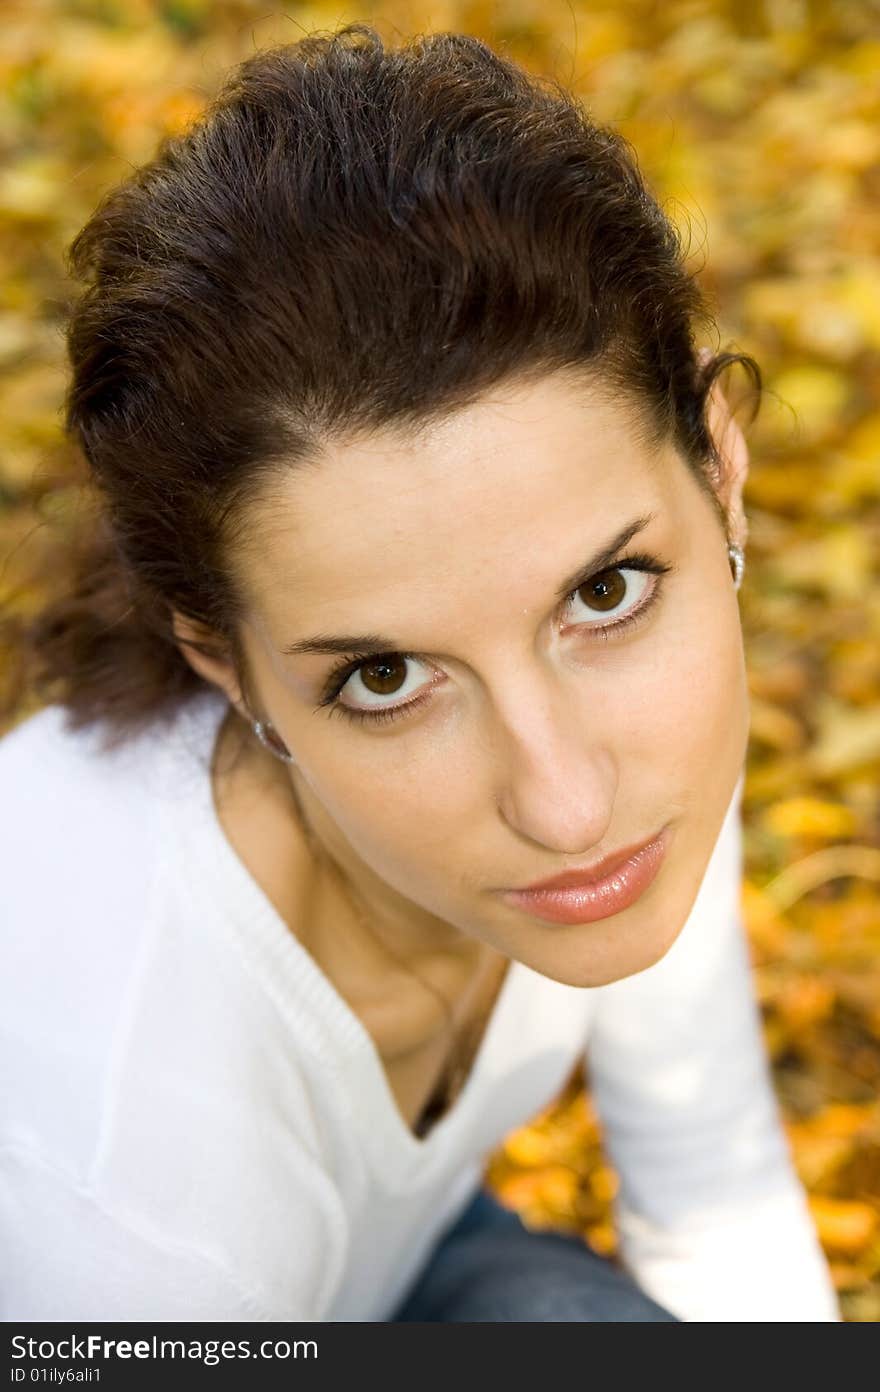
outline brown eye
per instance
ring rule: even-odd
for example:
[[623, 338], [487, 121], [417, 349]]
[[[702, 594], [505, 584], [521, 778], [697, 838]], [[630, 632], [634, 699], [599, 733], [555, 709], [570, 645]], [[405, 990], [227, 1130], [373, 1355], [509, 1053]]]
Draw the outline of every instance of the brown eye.
[[374, 659], [362, 665], [357, 669], [364, 687], [374, 695], [393, 695], [397, 693], [406, 680], [406, 660], [401, 656], [389, 655]]
[[588, 606], [603, 612], [615, 609], [627, 595], [627, 584], [620, 569], [608, 569], [575, 591]]
[[[592, 629], [605, 635], [609, 632], [622, 630], [645, 606], [657, 589], [656, 580], [643, 565], [626, 565], [621, 563], [598, 574], [571, 592], [568, 603], [568, 616], [585, 631]], [[605, 615], [608, 622], [599, 623], [599, 617]], [[582, 614], [576, 613], [579, 605]]]

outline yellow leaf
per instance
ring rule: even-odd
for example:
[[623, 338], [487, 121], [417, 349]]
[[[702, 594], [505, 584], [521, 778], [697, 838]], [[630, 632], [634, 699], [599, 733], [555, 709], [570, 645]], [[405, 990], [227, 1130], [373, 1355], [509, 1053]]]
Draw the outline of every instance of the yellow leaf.
[[851, 432], [842, 446], [829, 460], [828, 476], [824, 489], [834, 498], [839, 498], [842, 502], [853, 504], [864, 498], [873, 498], [880, 495], [880, 413], [872, 413], [863, 418]]
[[804, 796], [787, 799], [767, 809], [761, 819], [763, 825], [774, 834], [785, 837], [807, 837], [830, 838], [851, 836], [856, 831], [857, 821], [851, 809], [845, 806], [815, 797]]
[[817, 365], [805, 364], [781, 370], [768, 384], [767, 393], [758, 418], [762, 433], [766, 432], [789, 443], [807, 444], [819, 442], [840, 424], [842, 413], [849, 396], [850, 384], [843, 372]]
[[830, 778], [868, 762], [880, 759], [880, 705], [872, 707], [853, 707], [826, 697], [816, 703], [818, 738], [810, 752], [810, 760], [816, 772], [823, 777]]
[[874, 548], [867, 533], [849, 524], [827, 526], [819, 536], [791, 544], [770, 562], [774, 578], [786, 584], [822, 589], [831, 599], [861, 603], [873, 582]]
[[181, 134], [203, 111], [206, 99], [193, 92], [187, 91], [178, 91], [168, 95], [160, 105], [159, 116], [163, 132], [171, 134]]
[[853, 1137], [880, 1125], [880, 1105], [875, 1103], [857, 1104], [840, 1104], [829, 1104], [802, 1126], [808, 1126], [813, 1134], [843, 1137]]
[[801, 1181], [810, 1189], [829, 1183], [852, 1154], [852, 1143], [848, 1138], [831, 1136], [799, 1135], [791, 1134], [792, 1147], [796, 1168]]
[[841, 307], [849, 311], [859, 323], [867, 347], [880, 348], [880, 267], [876, 262], [865, 260], [850, 264], [838, 290]]
[[810, 1195], [809, 1205], [821, 1242], [826, 1248], [849, 1255], [856, 1255], [870, 1240], [878, 1227], [878, 1216], [874, 1209], [864, 1202], [837, 1199], [826, 1196]]
[[774, 998], [775, 1007], [787, 1027], [794, 1032], [803, 1030], [829, 1015], [834, 1006], [835, 994], [833, 988], [824, 980], [816, 976], [803, 975], [790, 978]]
[[750, 735], [752, 739], [760, 740], [774, 748], [784, 752], [790, 752], [802, 748], [806, 742], [806, 735], [803, 725], [795, 716], [780, 707], [752, 695], [750, 702]]
[[774, 956], [782, 953], [785, 948], [789, 926], [770, 897], [757, 885], [745, 877], [741, 887], [741, 902], [749, 940], [762, 953]]
[[524, 1127], [506, 1139], [504, 1148], [507, 1156], [516, 1165], [528, 1167], [544, 1164], [553, 1153], [553, 1140], [534, 1127]]
[[7, 165], [0, 175], [0, 213], [12, 219], [33, 220], [44, 220], [54, 217], [65, 183], [69, 176], [59, 162], [42, 156], [31, 156]]
[[586, 1230], [586, 1238], [591, 1248], [601, 1256], [610, 1257], [616, 1253], [618, 1246], [618, 1239], [616, 1231], [611, 1221], [589, 1224]]
[[611, 1203], [617, 1195], [619, 1188], [619, 1180], [617, 1174], [610, 1167], [602, 1165], [597, 1167], [589, 1176], [589, 1184], [594, 1197], [602, 1203]]

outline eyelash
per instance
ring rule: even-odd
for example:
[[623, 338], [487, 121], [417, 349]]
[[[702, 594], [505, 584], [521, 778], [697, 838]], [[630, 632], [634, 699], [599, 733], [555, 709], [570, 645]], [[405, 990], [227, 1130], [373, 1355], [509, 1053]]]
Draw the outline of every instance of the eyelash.
[[[326, 709], [328, 717], [338, 713], [357, 723], [368, 723], [376, 725], [408, 715], [428, 698], [430, 686], [424, 695], [391, 707], [360, 711], [342, 704], [336, 699], [350, 677], [367, 661], [378, 659], [379, 654], [354, 652], [345, 656], [329, 674], [323, 695], [315, 709]], [[647, 553], [640, 552], [625, 556], [591, 576], [585, 584], [610, 572], [627, 569], [648, 572], [660, 577], [671, 571], [673, 566], [661, 563]], [[658, 583], [653, 586], [648, 598], [625, 618], [605, 625], [587, 626], [591, 631], [600, 633], [606, 642], [608, 633], [618, 634], [641, 620], [658, 600], [662, 586]], [[418, 655], [411, 653], [385, 654], [412, 661], [419, 661]], [[566, 608], [583, 584], [569, 593], [563, 602]]]

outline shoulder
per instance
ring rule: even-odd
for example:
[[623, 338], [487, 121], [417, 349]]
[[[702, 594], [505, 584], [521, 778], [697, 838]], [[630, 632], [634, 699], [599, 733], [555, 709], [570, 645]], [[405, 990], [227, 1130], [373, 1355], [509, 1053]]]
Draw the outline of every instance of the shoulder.
[[112, 874], [116, 854], [136, 841], [142, 853], [148, 849], [155, 822], [155, 797], [159, 786], [155, 734], [137, 737], [113, 750], [105, 748], [105, 734], [99, 726], [71, 729], [66, 708], [52, 704], [30, 716], [0, 738], [0, 853], [5, 887], [26, 882], [34, 893], [59, 886], [59, 877], [72, 876], [69, 887], [86, 888], [94, 871]]
[[156, 742], [159, 727], [135, 735], [111, 748], [107, 726], [101, 722], [75, 729], [70, 711], [58, 702], [46, 706], [25, 718], [0, 736], [0, 773], [4, 792], [11, 792], [13, 779], [16, 794], [27, 796], [29, 787], [38, 781], [42, 787], [48, 782], [57, 783], [73, 770], [82, 775], [90, 771], [102, 778], [110, 777], [143, 758], [146, 746]]
[[11, 1088], [4, 1109], [3, 1125], [60, 1155], [89, 1146], [96, 1120], [100, 1082], [151, 910], [151, 893], [161, 861], [158, 786], [144, 740], [103, 754], [100, 733], [93, 729], [70, 731], [63, 707], [49, 706], [19, 723], [0, 740], [0, 922], [0, 1016], [7, 1032], [5, 1045]]

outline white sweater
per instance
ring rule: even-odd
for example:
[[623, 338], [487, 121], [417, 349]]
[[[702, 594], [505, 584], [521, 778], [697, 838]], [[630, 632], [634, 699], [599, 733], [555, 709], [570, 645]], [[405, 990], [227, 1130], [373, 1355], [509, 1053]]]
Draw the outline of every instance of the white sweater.
[[841, 1318], [800, 1186], [793, 1173], [763, 1050], [740, 914], [742, 777], [688, 922], [665, 959], [640, 975], [600, 988], [569, 988], [515, 961], [504, 982], [471, 1075], [454, 1108], [421, 1140], [412, 1135], [399, 1113], [373, 1042], [361, 1022], [294, 936], [233, 850], [215, 816], [209, 762], [226, 699], [208, 687], [179, 715], [105, 754], [96, 729], [70, 733], [62, 706], [47, 706], [0, 739], [0, 1317], [6, 1321], [383, 1321], [391, 1314], [439, 1236], [471, 1199], [492, 1149], [555, 1097], [584, 1049], [612, 1163], [621, 1177], [618, 1211], [624, 1261], [648, 1293], [688, 1321], [834, 1321]]

